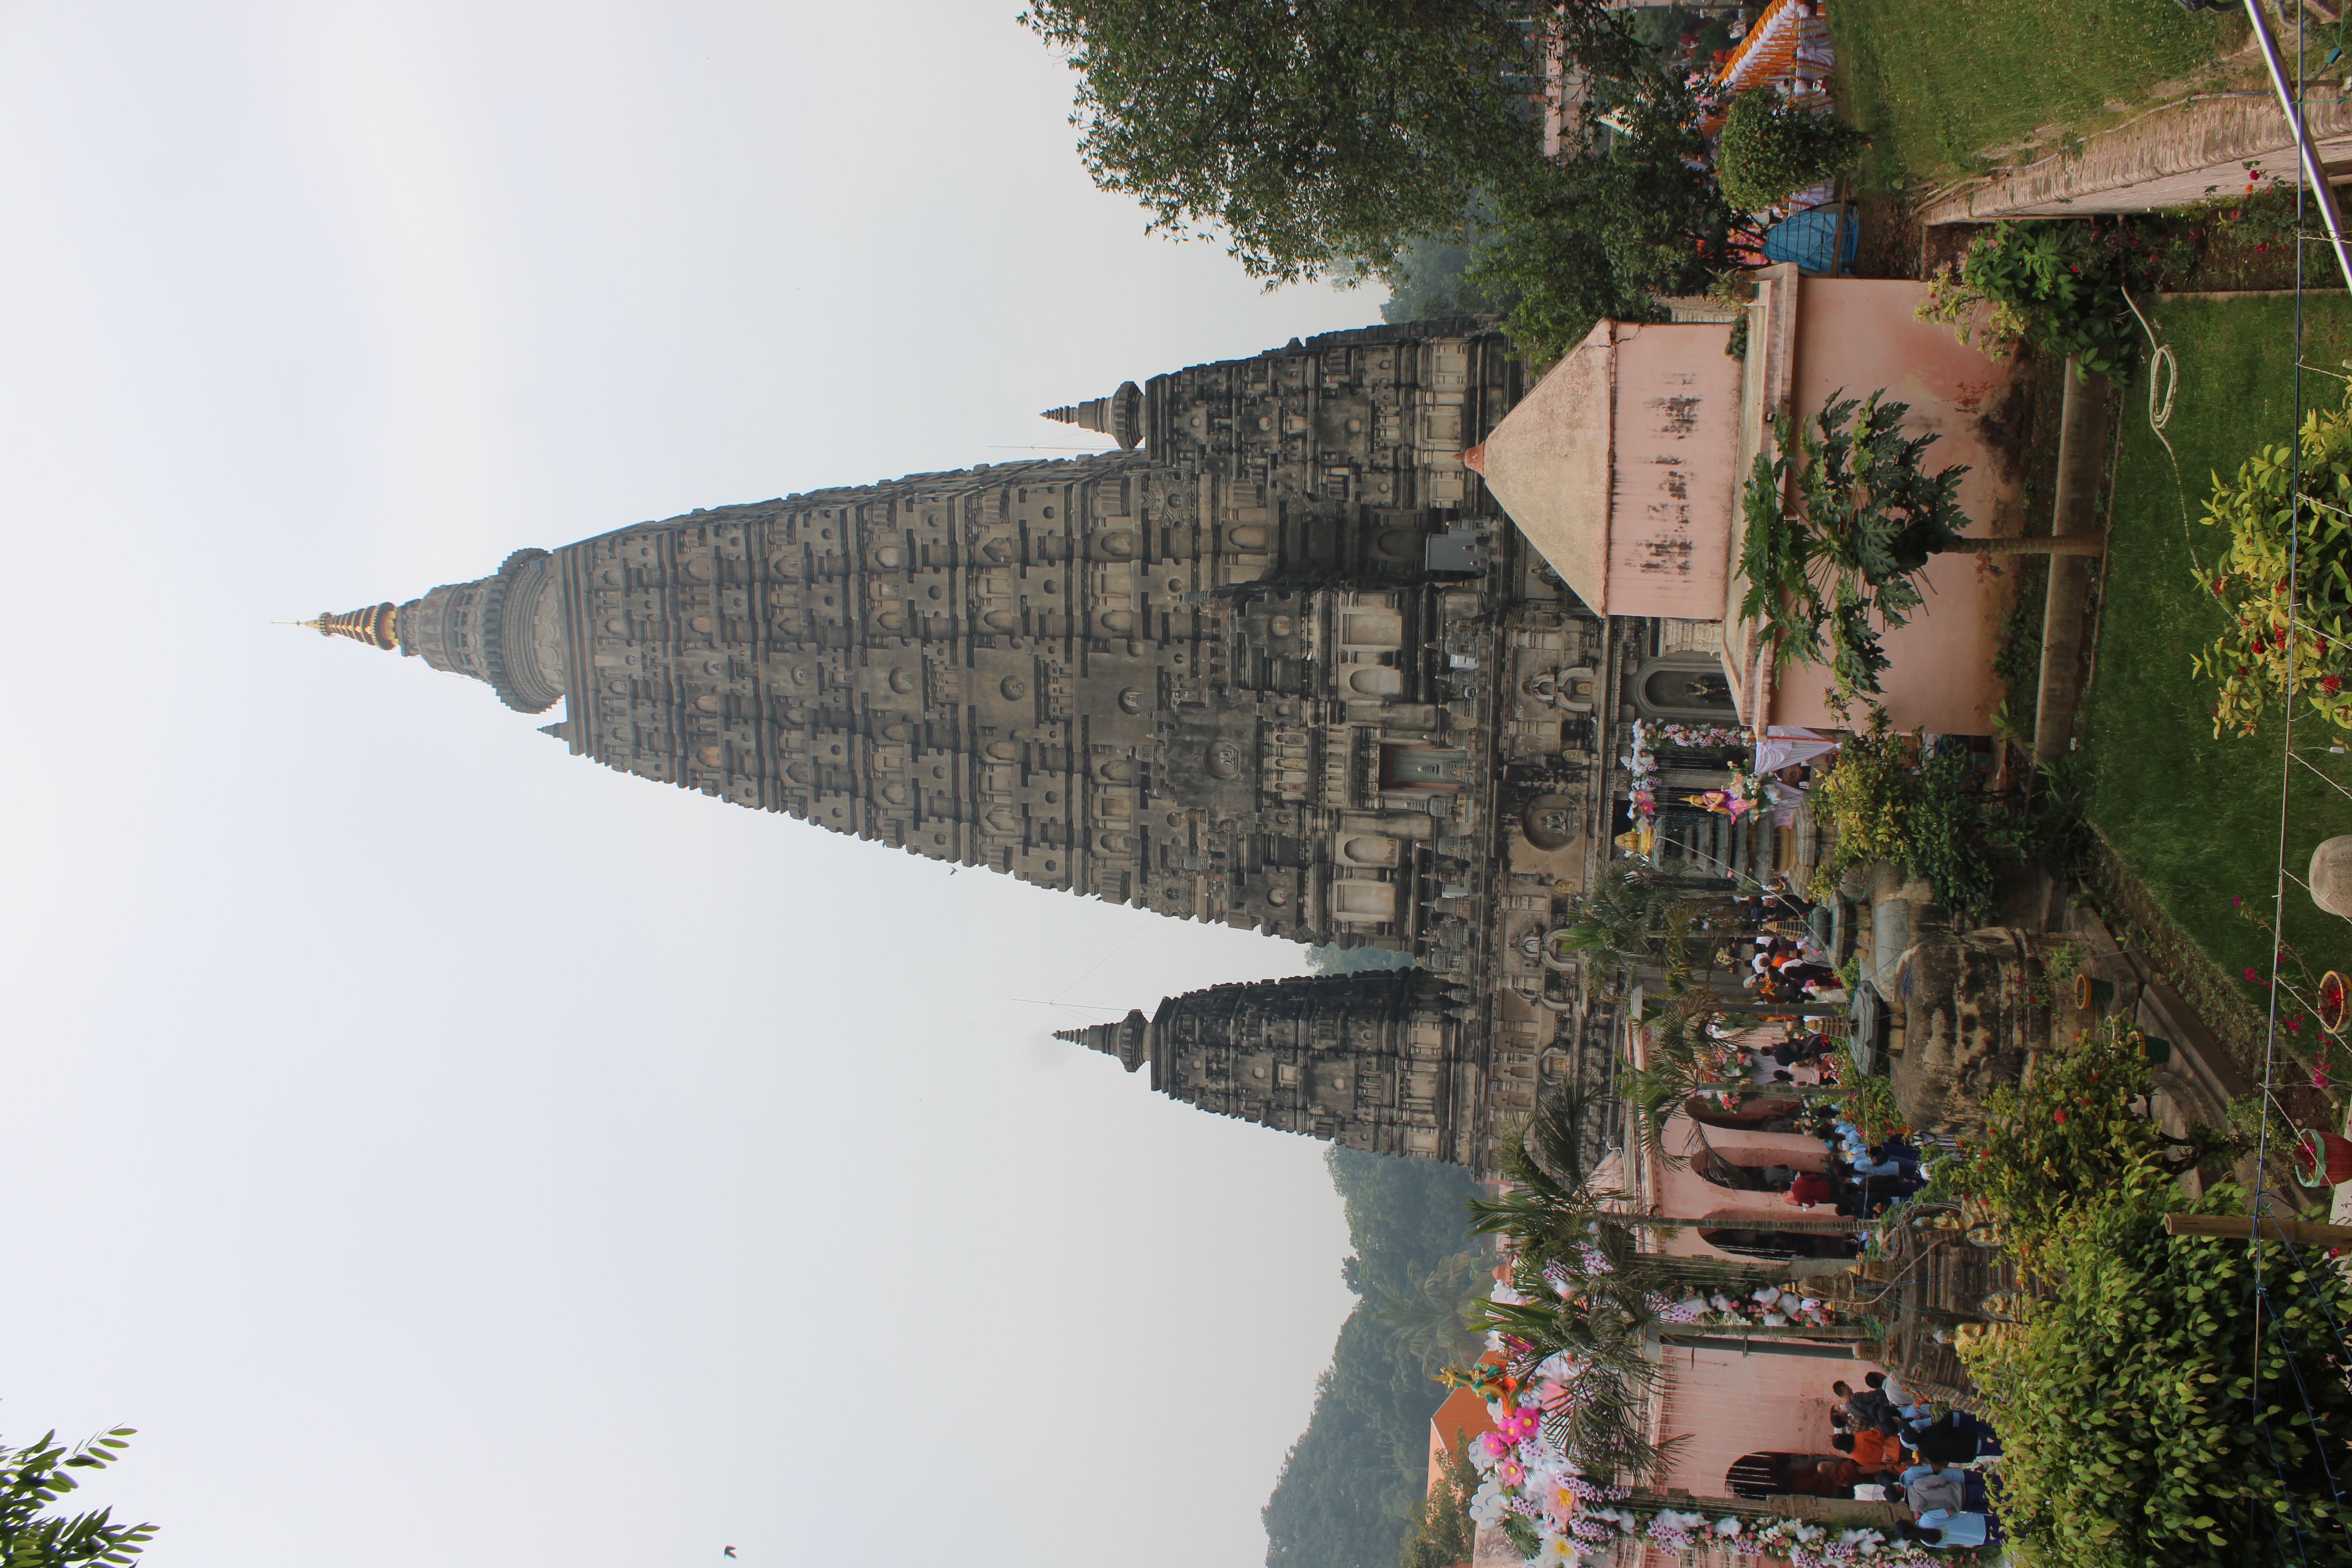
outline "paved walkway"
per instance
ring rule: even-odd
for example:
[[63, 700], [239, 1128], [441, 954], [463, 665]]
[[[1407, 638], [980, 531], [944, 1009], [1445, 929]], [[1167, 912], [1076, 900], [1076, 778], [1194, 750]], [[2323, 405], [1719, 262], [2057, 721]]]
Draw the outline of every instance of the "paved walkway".
[[[2084, 139], [2074, 153], [2053, 153], [2032, 163], [1973, 180], [1924, 202], [1919, 219], [1926, 226], [1988, 221], [2001, 217], [2137, 211], [2185, 205], [2244, 190], [2249, 162], [2265, 176], [2294, 177], [2295, 163], [2290, 125], [2273, 94], [2265, 89], [2208, 94], [2181, 100]], [[2333, 181], [2352, 177], [2352, 103], [2328, 100], [2309, 103], [2305, 116]]]

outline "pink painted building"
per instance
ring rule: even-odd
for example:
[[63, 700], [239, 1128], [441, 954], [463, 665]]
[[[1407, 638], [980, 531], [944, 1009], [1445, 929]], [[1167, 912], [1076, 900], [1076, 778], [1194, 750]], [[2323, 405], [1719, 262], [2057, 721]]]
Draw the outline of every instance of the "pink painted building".
[[[2014, 369], [1956, 341], [1948, 328], [1913, 319], [1926, 286], [1915, 282], [1803, 278], [1785, 264], [1761, 270], [1744, 360], [1727, 356], [1727, 323], [1602, 324], [1548, 373], [1467, 459], [1534, 547], [1590, 606], [1605, 614], [1662, 616], [1717, 625], [1717, 648], [1741, 718], [1754, 727], [1830, 723], [1824, 668], [1797, 666], [1774, 673], [1755, 626], [1738, 614], [1747, 585], [1738, 565], [1744, 534], [1738, 493], [1759, 452], [1775, 452], [1774, 420], [1784, 414], [1803, 421], [1838, 398], [1878, 392], [1911, 406], [1906, 428], [1937, 433], [1930, 464], [1968, 468], [1958, 495], [1977, 535], [2022, 532], [2022, 491], [2001, 453], [1998, 419]], [[1927, 604], [1887, 639], [1884, 700], [1896, 727], [1965, 733], [1988, 733], [2000, 691], [1990, 667], [2013, 577], [2001, 558], [1954, 555], [1935, 560], [1923, 575]]]

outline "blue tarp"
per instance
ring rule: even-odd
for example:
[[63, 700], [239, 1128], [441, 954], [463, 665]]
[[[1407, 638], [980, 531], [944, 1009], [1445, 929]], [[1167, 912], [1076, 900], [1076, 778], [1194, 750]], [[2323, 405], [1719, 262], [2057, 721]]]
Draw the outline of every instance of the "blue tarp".
[[[1859, 216], [1842, 205], [1833, 204], [1805, 209], [1772, 226], [1765, 236], [1762, 247], [1764, 257], [1769, 262], [1793, 262], [1805, 271], [1828, 275], [1853, 262], [1858, 249]], [[1832, 245], [1840, 247], [1837, 266], [1832, 264]], [[1837, 237], [1841, 214], [1844, 216], [1842, 240]]]

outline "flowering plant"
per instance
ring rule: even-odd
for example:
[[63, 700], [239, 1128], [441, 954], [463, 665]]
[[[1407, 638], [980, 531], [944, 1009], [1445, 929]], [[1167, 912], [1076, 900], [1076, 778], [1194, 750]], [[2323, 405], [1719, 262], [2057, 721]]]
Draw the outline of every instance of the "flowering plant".
[[2285, 445], [2263, 447], [2248, 458], [2231, 482], [2217, 480], [2201, 521], [2230, 530], [2231, 543], [2213, 568], [2198, 575], [2226, 617], [2221, 634], [2190, 660], [2194, 670], [2217, 683], [2213, 732], [2251, 736], [2273, 699], [2289, 706], [2299, 694], [2318, 715], [2340, 729], [2352, 730], [2352, 642], [2346, 625], [2352, 606], [2352, 409], [2312, 410], [2299, 435], [2301, 491], [2296, 493], [2297, 455]]

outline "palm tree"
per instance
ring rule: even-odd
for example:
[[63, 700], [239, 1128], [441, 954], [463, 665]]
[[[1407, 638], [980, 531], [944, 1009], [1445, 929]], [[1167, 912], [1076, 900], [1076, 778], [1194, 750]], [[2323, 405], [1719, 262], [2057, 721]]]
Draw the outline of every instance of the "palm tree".
[[1394, 1334], [1402, 1353], [1427, 1372], [1476, 1355], [1479, 1341], [1469, 1326], [1467, 1314], [1488, 1283], [1486, 1260], [1473, 1251], [1449, 1257], [1427, 1270], [1409, 1274], [1403, 1290], [1378, 1292], [1372, 1307], [1373, 1321]]

